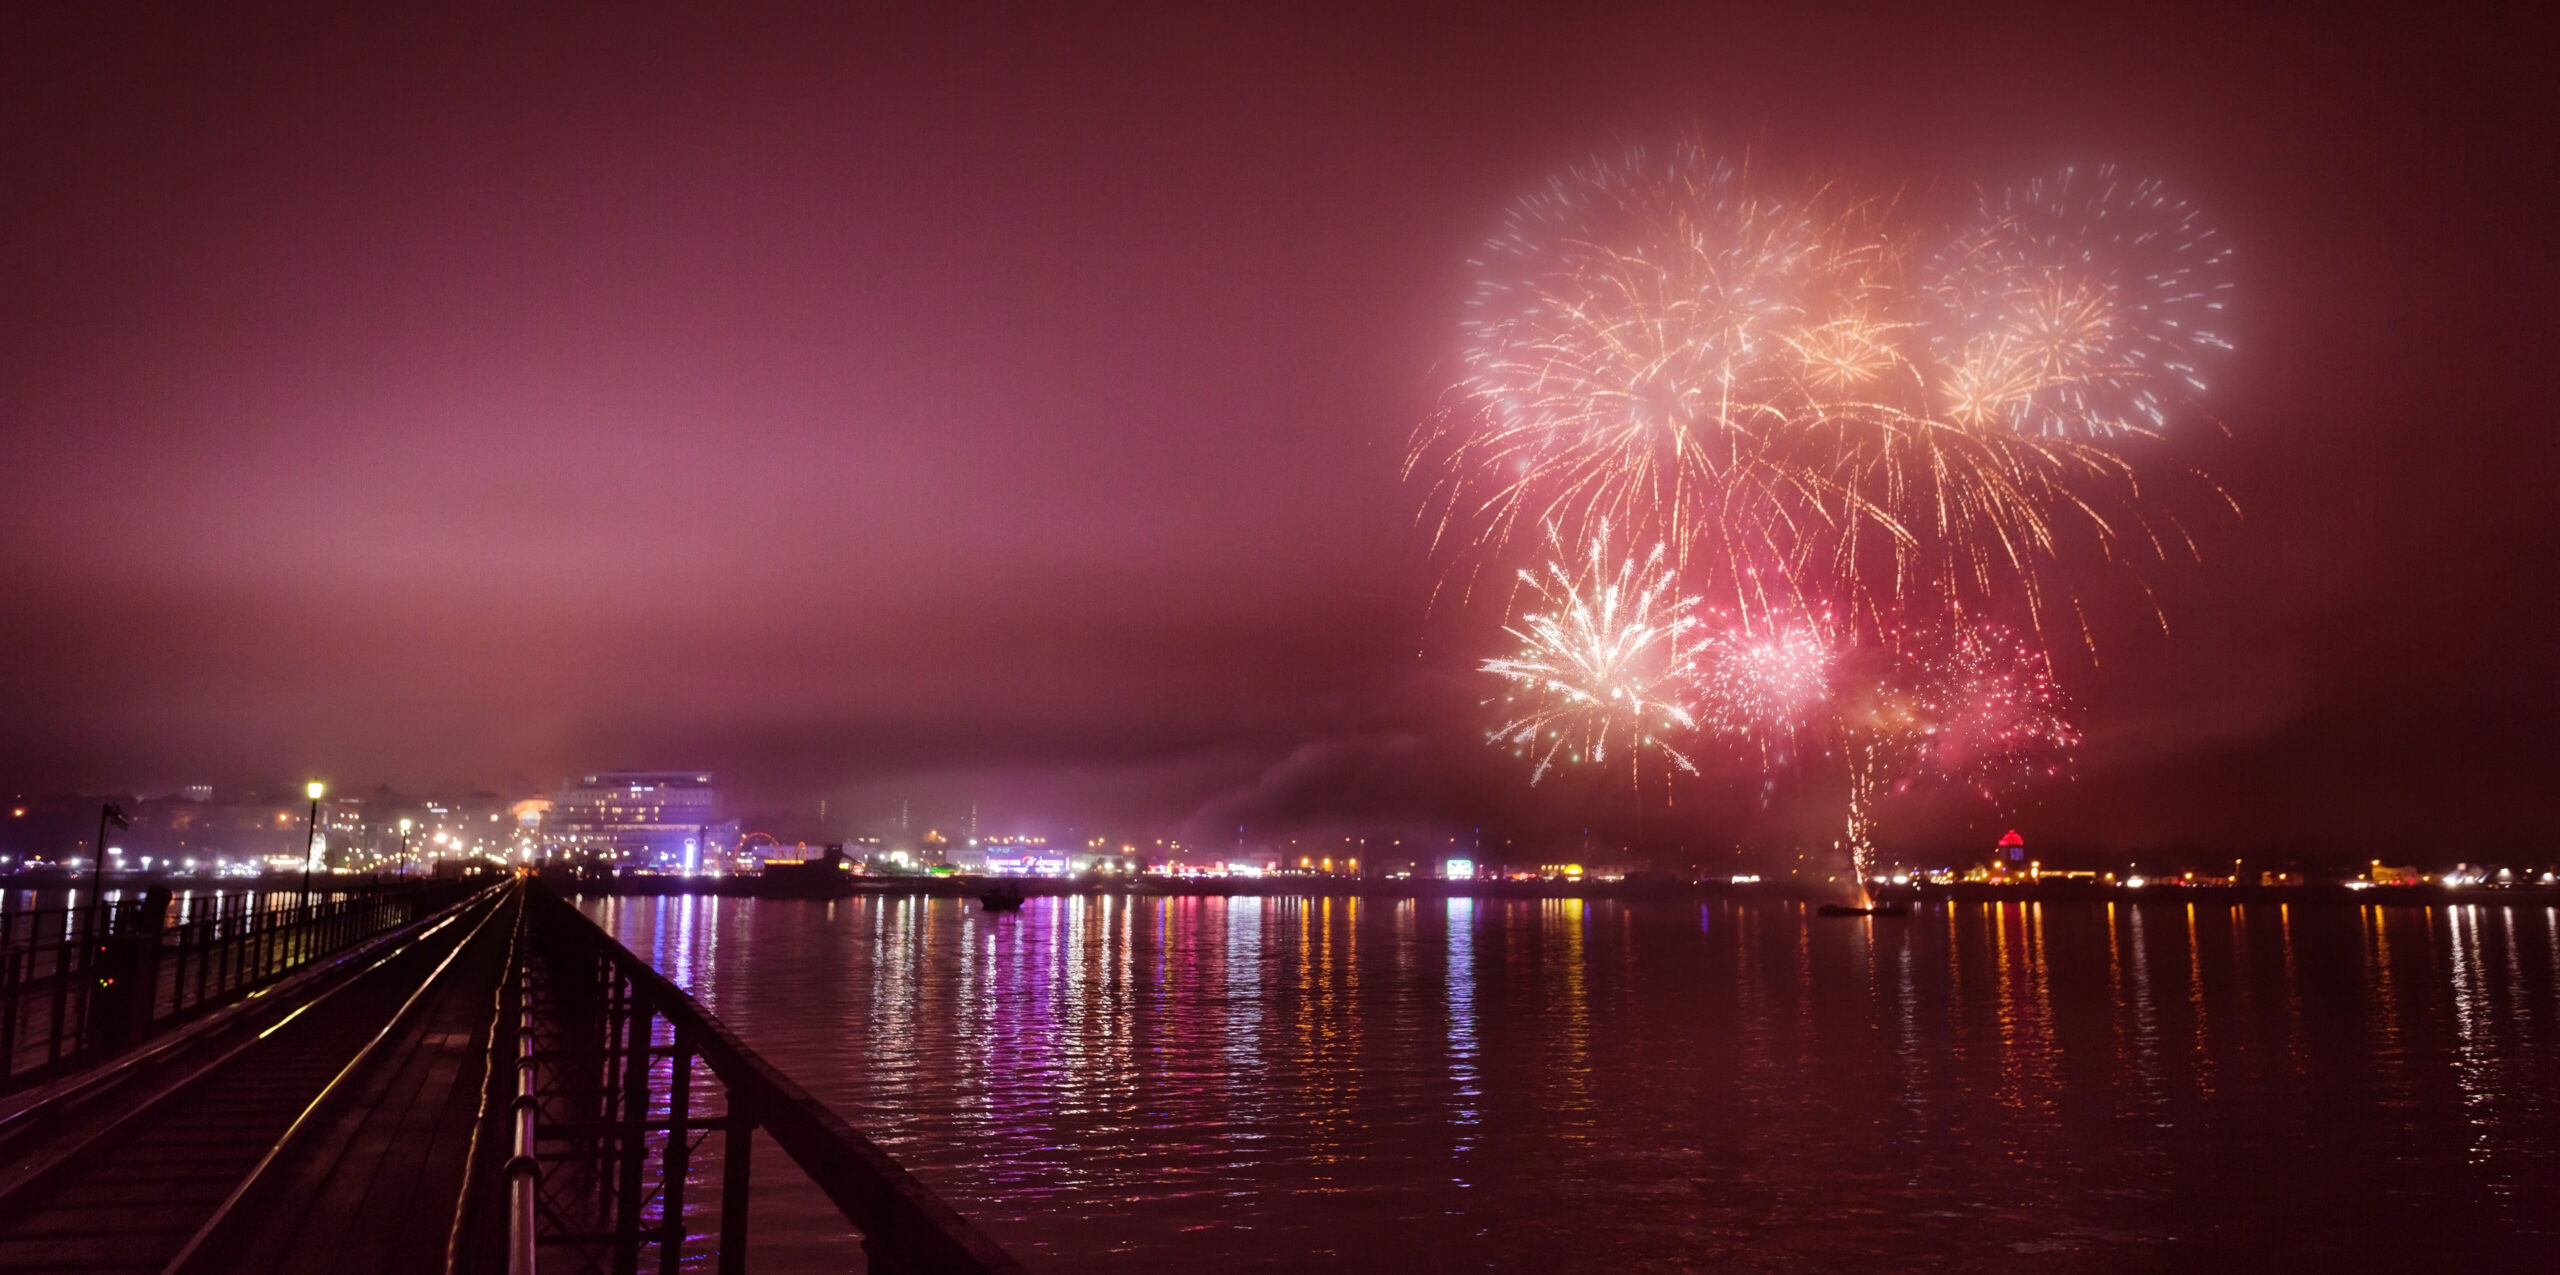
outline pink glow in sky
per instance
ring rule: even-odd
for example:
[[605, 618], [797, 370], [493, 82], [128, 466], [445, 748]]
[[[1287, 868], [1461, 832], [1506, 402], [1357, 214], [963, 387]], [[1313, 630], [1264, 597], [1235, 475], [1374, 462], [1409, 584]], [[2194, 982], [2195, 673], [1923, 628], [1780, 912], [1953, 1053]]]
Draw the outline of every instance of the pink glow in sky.
[[[1691, 11], [1113, 11], [1108, 19], [936, 7], [910, 24], [601, 7], [542, 16], [316, 9], [294, 18], [21, 5], [0, 19], [0, 786], [134, 788], [325, 773], [414, 784], [627, 765], [716, 765], [771, 802], [922, 786], [1021, 812], [1175, 822], [1191, 817], [1479, 819], [1525, 808], [1480, 744], [1465, 616], [1423, 609], [1433, 573], [1396, 462], [1448, 378], [1472, 247], [1525, 182], [1619, 140], [1694, 126], [1781, 161], [1900, 182], [2007, 177], [2080, 156], [2137, 163], [2210, 209], [2243, 253], [2245, 360], [2216, 397], [2231, 434], [2205, 456], [2247, 515], [2204, 527], [2211, 554], [2161, 585], [2170, 636], [2108, 613], [2104, 665], [2075, 675], [2090, 710], [2084, 775], [2049, 816], [2097, 841], [2257, 840], [2358, 846], [2429, 827], [2490, 839], [2528, 835], [2551, 767], [2555, 679], [2518, 612], [2549, 580], [2551, 242], [2516, 138], [2533, 100], [2521, 47], [2457, 24], [2318, 28], [2151, 11], [2055, 14], [1968, 32], [1899, 17], [1733, 24]], [[1300, 770], [1347, 794], [1340, 812], [1289, 786]]]

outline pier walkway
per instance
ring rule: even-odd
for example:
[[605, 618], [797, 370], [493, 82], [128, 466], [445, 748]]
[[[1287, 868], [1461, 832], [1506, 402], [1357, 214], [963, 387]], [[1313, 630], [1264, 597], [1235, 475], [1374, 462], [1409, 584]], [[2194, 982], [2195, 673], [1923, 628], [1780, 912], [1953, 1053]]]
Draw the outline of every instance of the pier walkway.
[[539, 884], [511, 881], [479, 889], [385, 931], [308, 958], [119, 1051], [86, 1050], [91, 1064], [0, 1097], [0, 1270], [17, 1275], [105, 1272], [548, 1272], [750, 1268], [749, 1169], [759, 1141], [777, 1148], [837, 1205], [874, 1271], [1006, 1272], [1022, 1268], [860, 1134], [764, 1062], [691, 999]]

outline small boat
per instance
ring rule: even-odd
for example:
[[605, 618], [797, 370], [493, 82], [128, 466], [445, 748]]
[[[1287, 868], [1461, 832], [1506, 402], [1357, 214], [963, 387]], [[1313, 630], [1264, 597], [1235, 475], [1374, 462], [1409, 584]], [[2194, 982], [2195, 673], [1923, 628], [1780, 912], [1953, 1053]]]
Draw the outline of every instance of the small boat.
[[980, 896], [983, 910], [991, 912], [1020, 910], [1024, 902], [1024, 895], [1016, 888], [1002, 888], [988, 891]]
[[1834, 904], [1825, 904], [1818, 907], [1817, 915], [1828, 917], [1851, 917], [1858, 916], [1903, 917], [1909, 915], [1909, 906], [1900, 904], [1880, 904], [1867, 907], [1856, 907]]

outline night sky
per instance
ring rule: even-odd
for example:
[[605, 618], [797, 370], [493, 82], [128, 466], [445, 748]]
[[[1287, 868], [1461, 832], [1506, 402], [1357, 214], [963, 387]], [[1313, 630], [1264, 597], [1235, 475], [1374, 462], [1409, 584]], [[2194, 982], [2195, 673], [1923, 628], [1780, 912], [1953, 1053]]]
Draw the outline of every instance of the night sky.
[[1781, 168], [1925, 190], [2108, 161], [2166, 180], [2238, 245], [2237, 355], [2178, 444], [2243, 510], [2196, 523], [2203, 561], [2147, 569], [2167, 633], [2130, 602], [2097, 606], [2096, 657], [2062, 663], [2089, 735], [2074, 778], [2011, 806], [1913, 810], [1884, 840], [1967, 843], [2014, 821], [2048, 845], [2427, 857], [2548, 849], [2560, 683], [2549, 663], [2555, 351], [2548, 43], [2433, 10], [2322, 23], [2063, 6], [1932, 21], [1891, 5], [1813, 22], [1625, 9], [1335, 11], [931, 6], [917, 25], [628, 6], [463, 18], [454, 6], [316, 8], [299, 17], [18, 4], [0, 10], [0, 788], [122, 792], [327, 776], [343, 784], [547, 784], [579, 768], [719, 768], [744, 807], [946, 817], [976, 801], [987, 824], [1191, 830], [1494, 825], [1531, 836], [1591, 822], [1690, 847], [1770, 834], [1744, 782], [1699, 786], [1667, 809], [1567, 783], [1528, 790], [1521, 765], [1482, 746], [1481, 618], [1425, 605], [1436, 576], [1399, 462], [1450, 381], [1472, 251], [1512, 198], [1590, 153], [1692, 133]]

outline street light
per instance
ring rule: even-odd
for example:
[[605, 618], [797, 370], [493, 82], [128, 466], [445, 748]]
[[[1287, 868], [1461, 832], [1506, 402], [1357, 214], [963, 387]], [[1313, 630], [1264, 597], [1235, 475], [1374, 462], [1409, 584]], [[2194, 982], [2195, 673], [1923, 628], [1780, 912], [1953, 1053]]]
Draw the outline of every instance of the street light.
[[92, 872], [92, 906], [95, 910], [92, 915], [98, 918], [98, 928], [102, 930], [106, 914], [103, 901], [102, 872], [107, 855], [106, 836], [110, 821], [118, 828], [130, 828], [130, 821], [117, 804], [111, 802], [102, 804]]
[[305, 860], [301, 887], [302, 905], [307, 907], [309, 899], [309, 883], [316, 846], [316, 823], [319, 804], [325, 790], [322, 782], [316, 780], [306, 783], [306, 793], [310, 800], [309, 817], [307, 827]]
[[401, 874], [404, 876], [408, 874], [409, 864], [409, 835], [413, 827], [412, 819], [405, 817], [399, 819], [397, 825], [402, 848], [401, 855], [402, 859]]

